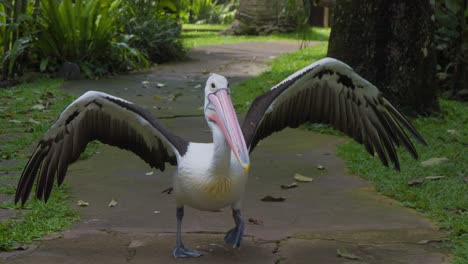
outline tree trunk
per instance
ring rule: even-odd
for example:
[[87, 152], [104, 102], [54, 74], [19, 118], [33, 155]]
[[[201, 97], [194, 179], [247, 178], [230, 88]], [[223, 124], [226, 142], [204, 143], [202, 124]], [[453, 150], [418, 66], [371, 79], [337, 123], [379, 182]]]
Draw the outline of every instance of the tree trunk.
[[439, 109], [436, 94], [435, 79], [436, 65], [433, 41], [434, 23], [431, 18], [433, 14], [433, 8], [428, 0], [397, 0], [393, 1], [383, 0], [352, 0], [350, 1], [337, 1], [334, 23], [330, 38], [328, 56], [342, 60], [354, 68], [356, 72], [377, 86], [391, 102], [395, 104], [404, 111], [411, 114], [428, 114]]
[[237, 10], [234, 22], [230, 25], [228, 29], [223, 32], [223, 34], [238, 35], [265, 35], [275, 33], [294, 31], [302, 21], [300, 20], [305, 18], [303, 0], [240, 0], [239, 8]]

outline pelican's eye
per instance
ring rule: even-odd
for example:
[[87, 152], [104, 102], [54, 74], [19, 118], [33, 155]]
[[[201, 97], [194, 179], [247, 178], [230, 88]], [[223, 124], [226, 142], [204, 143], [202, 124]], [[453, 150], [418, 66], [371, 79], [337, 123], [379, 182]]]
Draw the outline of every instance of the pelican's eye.
[[215, 83], [211, 83], [211, 90], [215, 90], [216, 88], [216, 87]]

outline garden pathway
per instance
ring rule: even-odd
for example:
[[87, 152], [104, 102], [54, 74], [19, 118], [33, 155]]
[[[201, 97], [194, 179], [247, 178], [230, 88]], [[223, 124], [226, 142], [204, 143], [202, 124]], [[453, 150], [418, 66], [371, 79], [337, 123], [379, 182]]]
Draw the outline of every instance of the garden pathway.
[[[90, 159], [78, 162], [70, 168], [67, 183], [72, 187], [73, 205], [80, 213], [82, 218], [71, 230], [49, 236], [47, 241], [36, 242], [37, 247], [18, 254], [0, 255], [8, 263], [250, 263], [448, 263], [448, 258], [440, 242], [445, 235], [421, 215], [393, 200], [377, 193], [366, 181], [347, 173], [345, 164], [335, 153], [336, 146], [347, 139], [299, 130], [288, 129], [263, 141], [251, 156], [251, 172], [244, 204], [243, 214], [246, 221], [246, 237], [241, 249], [231, 249], [223, 243], [223, 233], [233, 226], [230, 210], [213, 213], [187, 209], [183, 225], [185, 245], [207, 253], [199, 259], [181, 260], [173, 259], [171, 253], [175, 240], [175, 208], [172, 196], [160, 193], [171, 185], [171, 178], [174, 168], [167, 169], [164, 173], [153, 170], [131, 153], [107, 146], [100, 147], [99, 152]], [[193, 60], [159, 66], [148, 72], [94, 81], [87, 80], [65, 83], [63, 90], [79, 94], [91, 89], [110, 93], [143, 105], [159, 117], [164, 117], [162, 122], [175, 133], [194, 141], [210, 142], [210, 134], [202, 116], [203, 86], [209, 72], [224, 74], [233, 82], [255, 75], [268, 68], [265, 62], [280, 54], [296, 50], [299, 44], [291, 42], [233, 44], [195, 48], [188, 54]], [[289, 190], [281, 190], [279, 185], [292, 183], [295, 172], [314, 177], [314, 181]], [[266, 195], [286, 197], [285, 202], [267, 203], [259, 200]], [[91, 203], [88, 207], [76, 207], [77, 199]], [[112, 198], [120, 204], [115, 207], [107, 207]], [[325, 167], [323, 171], [315, 169], [319, 164]], [[166, 85], [158, 88], [158, 83]], [[351, 260], [353, 256], [360, 259]]]

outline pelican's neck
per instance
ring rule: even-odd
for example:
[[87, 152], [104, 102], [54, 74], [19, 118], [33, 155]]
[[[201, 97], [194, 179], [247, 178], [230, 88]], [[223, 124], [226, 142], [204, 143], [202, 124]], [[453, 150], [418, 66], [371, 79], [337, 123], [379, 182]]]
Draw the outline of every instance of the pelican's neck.
[[229, 169], [231, 157], [231, 149], [224, 135], [219, 127], [215, 125], [211, 126], [213, 137], [213, 146], [214, 144], [213, 151], [212, 164], [215, 172], [224, 172]]

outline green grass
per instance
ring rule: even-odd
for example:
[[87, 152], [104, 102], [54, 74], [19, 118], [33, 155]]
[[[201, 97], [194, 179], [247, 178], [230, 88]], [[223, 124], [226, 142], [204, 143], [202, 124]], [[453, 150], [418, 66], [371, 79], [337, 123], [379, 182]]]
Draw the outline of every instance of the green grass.
[[[62, 187], [54, 190], [47, 204], [41, 201], [33, 200], [26, 204], [26, 208], [18, 212], [17, 218], [0, 222], [0, 251], [5, 250], [11, 250], [20, 245], [30, 243], [52, 232], [64, 230], [70, 227], [72, 223], [78, 220], [79, 218], [76, 212], [70, 208], [68, 202], [69, 198], [67, 189]], [[0, 205], [1, 210], [17, 210], [12, 202], [5, 202]]]
[[[0, 90], [0, 161], [17, 160], [17, 165], [0, 167], [0, 171], [21, 171], [31, 153], [30, 147], [35, 145], [56, 119], [64, 108], [73, 101], [74, 97], [57, 89], [63, 82], [59, 80], [40, 80], [35, 82], [11, 88]], [[16, 245], [30, 242], [52, 232], [67, 229], [77, 218], [76, 213], [69, 208], [68, 194], [66, 188], [55, 188], [48, 203], [32, 199], [26, 205], [28, 209], [18, 210], [11, 200], [1, 203], [0, 210], [17, 210], [17, 218], [0, 221], [0, 250], [12, 250]], [[7, 195], [13, 195], [17, 189], [7, 182], [18, 182], [19, 176], [0, 175], [0, 193]], [[81, 157], [86, 157], [95, 152], [96, 144], [92, 144]], [[32, 109], [39, 105], [45, 106], [42, 110]]]
[[[468, 255], [468, 183], [464, 183], [464, 178], [468, 173], [468, 104], [454, 101], [440, 100], [442, 115], [433, 117], [414, 119], [414, 124], [427, 141], [430, 146], [417, 148], [420, 155], [420, 160], [416, 161], [400, 148], [399, 154], [402, 163], [401, 172], [386, 168], [380, 164], [379, 159], [371, 158], [361, 145], [351, 141], [338, 147], [338, 154], [347, 161], [350, 171], [372, 182], [379, 192], [403, 202], [405, 206], [413, 208], [421, 212], [429, 218], [438, 222], [439, 226], [450, 233], [454, 253], [456, 257], [455, 263], [467, 263]], [[445, 178], [435, 181], [426, 181], [420, 186], [409, 186], [406, 181], [424, 176], [445, 176]], [[440, 165], [429, 167], [421, 167], [420, 162], [435, 157], [446, 157], [450, 160]], [[446, 130], [456, 130], [458, 134], [452, 135]]]
[[268, 90], [273, 86], [281, 81], [297, 70], [302, 68], [326, 56], [327, 50], [327, 43], [324, 43], [317, 46], [306, 48], [293, 53], [280, 56], [274, 59], [271, 63], [271, 70], [263, 73], [256, 77], [245, 80], [232, 87], [232, 98], [234, 105], [238, 111], [244, 112], [247, 111], [254, 98]]
[[[36, 82], [22, 85], [12, 88], [0, 90], [0, 135], [2, 135], [2, 143], [0, 147], [0, 160], [24, 158], [26, 157], [20, 153], [24, 148], [28, 147], [44, 134], [63, 109], [73, 100], [73, 97], [56, 89], [63, 83], [59, 80], [41, 80]], [[38, 110], [30, 109], [35, 106], [44, 106], [44, 110]]]
[[207, 30], [215, 30], [219, 31], [223, 30], [227, 28], [227, 25], [221, 24], [183, 24], [182, 27], [183, 30], [191, 31], [200, 30], [200, 31]]
[[[299, 41], [303, 40], [314, 41], [328, 41], [330, 33], [330, 28], [320, 28], [312, 27], [303, 32], [299, 32], [276, 34], [265, 36], [230, 36], [220, 35], [216, 32], [198, 31], [185, 31], [181, 34], [184, 41], [184, 45], [189, 48], [200, 46], [234, 43], [258, 41], [278, 41], [282, 40]], [[222, 30], [224, 25], [185, 25], [182, 27], [192, 30], [198, 29], [202, 30], [207, 29], [211, 30], [216, 29]]]
[[[438, 116], [415, 119], [414, 124], [428, 142], [428, 147], [416, 146], [420, 155], [420, 160], [414, 160], [401, 148], [398, 153], [401, 158], [401, 173], [383, 166], [378, 159], [373, 158], [366, 152], [364, 147], [352, 141], [338, 147], [338, 154], [347, 161], [350, 171], [368, 180], [383, 194], [394, 198], [400, 201], [406, 206], [416, 209], [435, 222], [442, 228], [448, 231], [450, 235], [450, 240], [448, 244], [455, 256], [455, 264], [467, 263], [468, 257], [468, 183], [464, 183], [464, 177], [468, 176], [468, 104], [464, 103], [441, 100], [442, 115]], [[326, 56], [326, 44], [319, 46], [305, 49], [278, 57], [271, 62], [271, 71], [263, 73], [259, 76], [244, 81], [232, 88], [232, 98], [237, 110], [243, 112], [247, 111], [254, 98], [267, 90], [290, 74], [315, 61]], [[435, 181], [426, 181], [420, 186], [408, 186], [408, 180], [425, 176], [445, 176], [445, 178]], [[443, 164], [432, 167], [421, 167], [420, 162], [433, 157], [446, 157], [450, 160]], [[303, 128], [323, 133], [342, 134], [327, 126], [319, 125], [307, 125]], [[456, 130], [458, 134], [452, 135], [446, 130]]]

